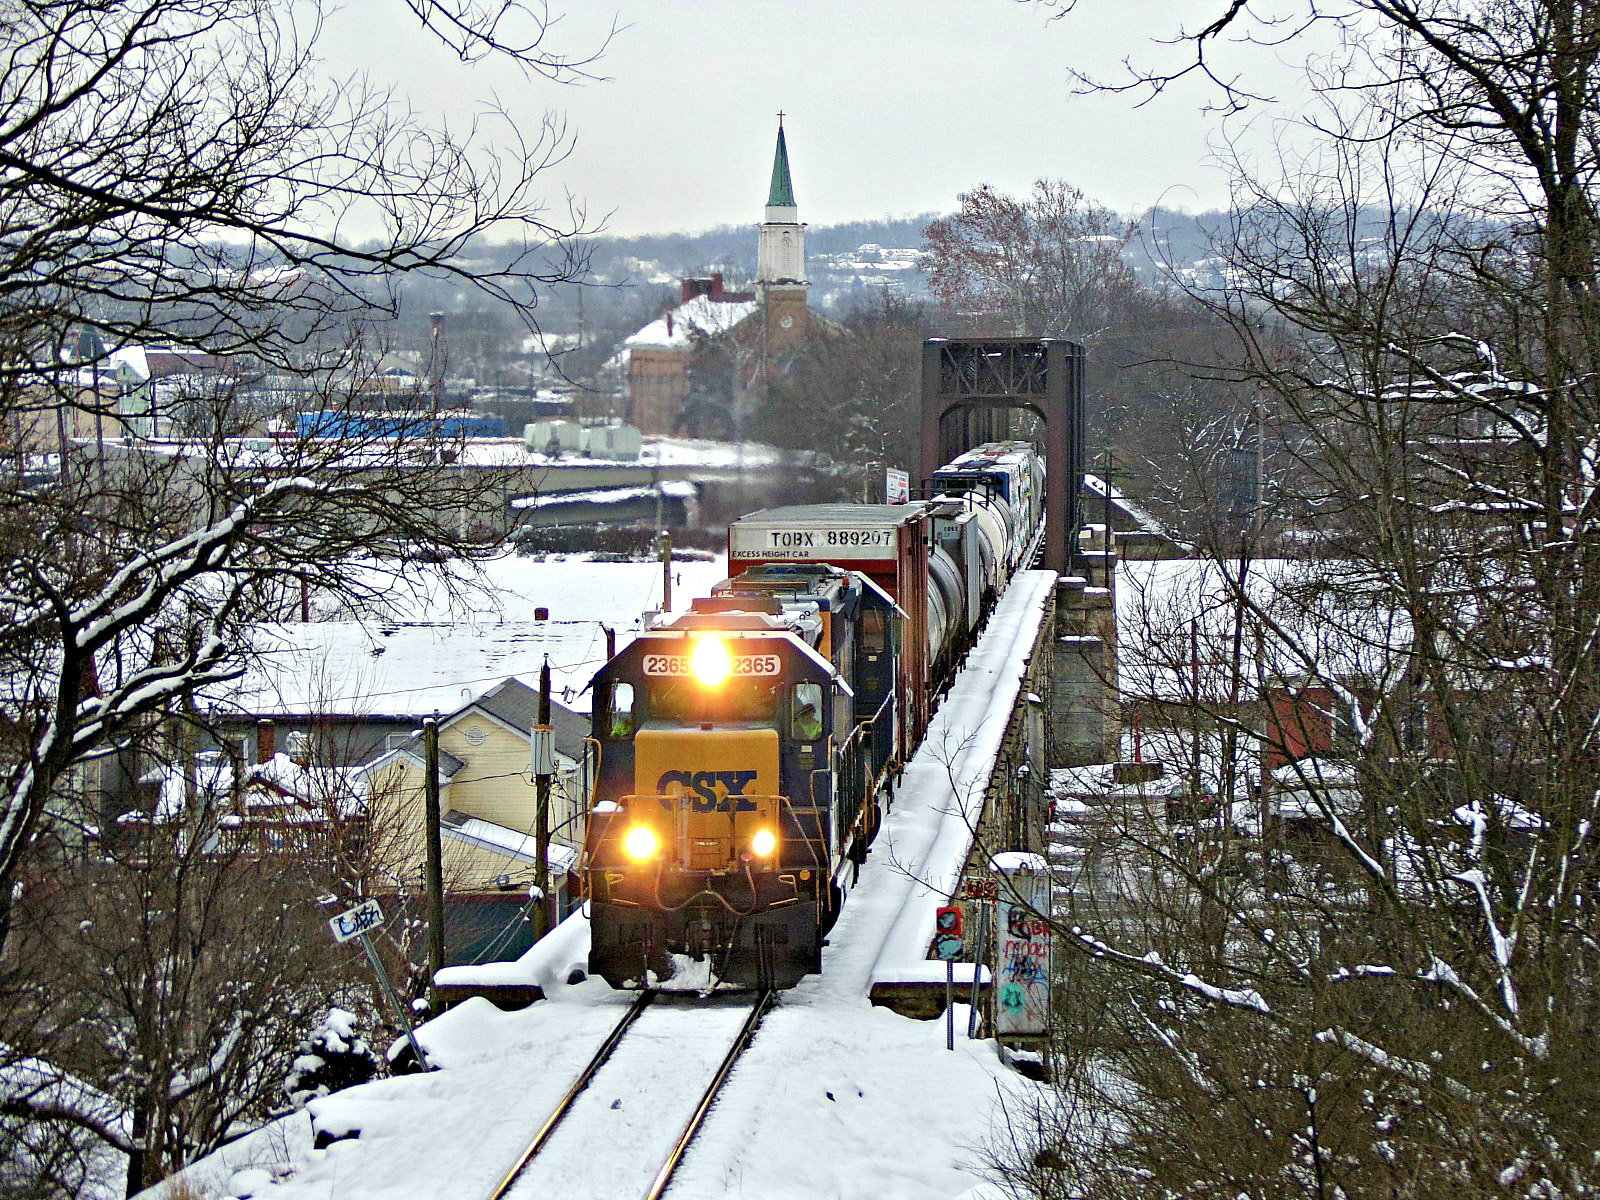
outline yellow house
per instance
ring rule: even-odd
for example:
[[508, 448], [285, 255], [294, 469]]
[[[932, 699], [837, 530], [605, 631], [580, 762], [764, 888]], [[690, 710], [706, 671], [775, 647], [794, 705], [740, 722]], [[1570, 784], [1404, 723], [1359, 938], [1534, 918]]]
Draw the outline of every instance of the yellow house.
[[[511, 677], [439, 722], [439, 781], [445, 893], [453, 898], [527, 890], [536, 878], [536, 790], [531, 768], [530, 730], [537, 718], [537, 693]], [[425, 773], [422, 738], [412, 737], [355, 770], [353, 781], [367, 797], [370, 854], [399, 883], [415, 887], [424, 861]], [[551, 780], [549, 879], [552, 893], [560, 896], [583, 841], [586, 791], [580, 745], [588, 731], [584, 717], [552, 705], [557, 731], [557, 773]]]

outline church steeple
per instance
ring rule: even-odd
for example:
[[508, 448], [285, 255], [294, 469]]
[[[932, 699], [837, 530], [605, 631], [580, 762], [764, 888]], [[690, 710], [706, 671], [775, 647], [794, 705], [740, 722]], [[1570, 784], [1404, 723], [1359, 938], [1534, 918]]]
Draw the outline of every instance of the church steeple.
[[777, 285], [792, 288], [805, 286], [803, 239], [804, 225], [799, 222], [781, 112], [764, 223], [759, 228], [757, 284], [762, 291]]
[[796, 208], [796, 203], [793, 190], [785, 138], [782, 123], [782, 113], [780, 113], [778, 134], [767, 207], [770, 209], [775, 207]]

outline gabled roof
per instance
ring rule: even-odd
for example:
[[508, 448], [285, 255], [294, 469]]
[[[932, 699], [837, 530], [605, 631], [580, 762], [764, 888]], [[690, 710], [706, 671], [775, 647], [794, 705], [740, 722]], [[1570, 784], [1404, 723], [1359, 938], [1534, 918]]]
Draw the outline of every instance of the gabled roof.
[[190, 348], [134, 345], [119, 348], [107, 356], [106, 365], [115, 370], [126, 369], [142, 381], [178, 374], [211, 373], [226, 370], [229, 365], [227, 358]]
[[[469, 708], [477, 708], [516, 730], [526, 733], [538, 720], [538, 693], [517, 678], [508, 678], [480, 696]], [[582, 741], [590, 732], [589, 718], [573, 711], [552, 700], [551, 705], [551, 724], [554, 729], [557, 750], [574, 759], [582, 755]]]
[[[384, 765], [402, 757], [409, 759], [420, 769], [425, 766], [425, 760], [422, 737], [416, 734], [397, 746], [382, 752], [352, 769], [352, 778], [365, 777]], [[440, 747], [439, 752], [439, 772], [441, 785], [447, 783], [467, 764]]]
[[266, 624], [254, 626], [252, 641], [257, 653], [241, 680], [217, 687], [207, 695], [232, 713], [287, 721], [325, 719], [420, 721], [431, 713], [454, 714], [512, 677], [535, 682], [544, 659], [550, 658], [556, 696], [582, 688], [590, 672], [567, 664], [588, 663], [601, 636], [598, 625], [585, 622], [491, 621], [468, 620], [393, 622], [370, 620]]

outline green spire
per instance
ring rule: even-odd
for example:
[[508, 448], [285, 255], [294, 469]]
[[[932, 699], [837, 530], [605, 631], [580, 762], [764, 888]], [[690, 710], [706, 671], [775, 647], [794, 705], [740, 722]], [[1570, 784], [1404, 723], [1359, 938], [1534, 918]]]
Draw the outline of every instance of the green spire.
[[784, 133], [780, 119], [769, 197], [766, 204], [770, 207], [777, 206], [795, 207], [796, 203], [791, 179]]

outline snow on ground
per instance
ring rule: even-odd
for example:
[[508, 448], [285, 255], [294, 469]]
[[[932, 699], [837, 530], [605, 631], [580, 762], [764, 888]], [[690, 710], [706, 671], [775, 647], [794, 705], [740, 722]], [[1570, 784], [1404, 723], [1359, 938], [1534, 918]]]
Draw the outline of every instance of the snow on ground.
[[[678, 1197], [759, 1197], [763, 1200], [921, 1200], [985, 1195], [977, 1165], [997, 1125], [996, 1097], [1027, 1099], [1036, 1087], [1002, 1065], [995, 1042], [966, 1040], [967, 1009], [956, 1005], [956, 1050], [946, 1051], [944, 1021], [913, 1021], [869, 1004], [871, 982], [920, 970], [932, 932], [933, 910], [953, 888], [970, 844], [970, 823], [989, 772], [1054, 575], [1028, 571], [1012, 586], [937, 716], [932, 736], [907, 772], [894, 807], [824, 952], [824, 971], [784, 994], [734, 1075], [670, 1190]], [[565, 984], [568, 967], [587, 953], [587, 926], [577, 915], [501, 974], [545, 986], [547, 1000], [519, 1013], [501, 1013], [484, 1000], [469, 1000], [418, 1031], [439, 1072], [380, 1081], [315, 1101], [310, 1109], [319, 1127], [332, 1133], [360, 1129], [360, 1137], [313, 1150], [311, 1122], [302, 1114], [259, 1132], [190, 1169], [203, 1185], [275, 1200], [366, 1200], [484, 1195], [496, 1184], [632, 998], [595, 980]], [[669, 1140], [687, 1116], [676, 1104], [653, 1109], [630, 1083], [609, 1083], [603, 1070], [584, 1104], [591, 1116], [557, 1132], [556, 1141], [583, 1133], [582, 1147], [562, 1149], [562, 1196], [613, 1200], [621, 1194], [609, 1167], [621, 1142]], [[651, 1091], [680, 1064], [670, 1052], [646, 1062], [639, 1077]]]
[[[1206, 703], [1225, 703], [1231, 692], [1240, 563], [1236, 560], [1176, 559], [1121, 562], [1117, 575], [1117, 605], [1119, 685], [1125, 699], [1193, 700], [1197, 688]], [[1312, 563], [1283, 559], [1252, 560], [1243, 574], [1250, 604], [1271, 615], [1275, 632], [1258, 647], [1247, 633], [1236, 658], [1245, 695], [1253, 694], [1263, 676], [1300, 677], [1313, 662], [1328, 676], [1380, 679], [1406, 658], [1411, 629], [1403, 613], [1395, 611], [1359, 567], [1324, 559]]]
[[[641, 612], [661, 607], [663, 580], [660, 562], [599, 562], [582, 555], [542, 559], [507, 553], [481, 562], [482, 583], [455, 600], [437, 586], [429, 586], [417, 596], [398, 600], [396, 619], [418, 621], [466, 620], [488, 624], [500, 620], [531, 620], [536, 607], [548, 607], [550, 621], [584, 621], [614, 626], [619, 632], [638, 630]], [[673, 562], [673, 609], [684, 610], [692, 597], [708, 594], [712, 585], [726, 577], [725, 558]]]
[[[1000, 1064], [995, 1042], [965, 1040], [966, 1006], [956, 1007], [956, 1050], [946, 1052], [944, 1021], [918, 1022], [870, 1006], [863, 996], [848, 1004], [816, 1004], [790, 993], [768, 1017], [668, 1193], [680, 1197], [759, 1197], [763, 1200], [918, 1200], [964, 1196], [981, 1182], [974, 1168], [991, 1130], [996, 1092], [1022, 1097], [1035, 1087]], [[497, 1184], [632, 999], [596, 981], [554, 988], [547, 1000], [519, 1013], [501, 1013], [485, 1000], [470, 1000], [423, 1027], [419, 1035], [441, 1071], [384, 1080], [333, 1095], [212, 1155], [185, 1173], [212, 1196], [248, 1191], [261, 1200], [423, 1200], [485, 1196]], [[650, 1035], [634, 1045], [634, 1070], [598, 1074], [586, 1098], [546, 1149], [566, 1200], [624, 1200], [643, 1188], [619, 1186], [618, 1149], [628, 1142], [668, 1145], [688, 1114], [680, 1104], [653, 1106], [645, 1094], [686, 1082], [685, 1057], [700, 1062], [709, 1018], [716, 1038], [731, 1038], [734, 1022], [725, 1006], [714, 1014], [650, 1010], [635, 1032]], [[327, 1134], [361, 1133], [320, 1150], [312, 1149], [312, 1120]], [[679, 1051], [680, 1039], [697, 1045], [692, 1056]], [[160, 1185], [143, 1194], [143, 1200], [160, 1200]]]
[[[446, 441], [454, 456], [450, 462], [458, 468], [509, 470], [558, 466], [569, 469], [594, 468], [597, 477], [616, 467], [656, 466], [715, 471], [772, 467], [784, 461], [784, 452], [772, 446], [751, 442], [735, 443], [700, 439], [653, 437], [644, 439], [637, 459], [610, 459], [569, 454], [553, 456], [528, 449], [521, 437], [479, 438]], [[283, 447], [273, 438], [254, 437], [228, 440], [220, 454], [235, 467], [281, 468], [294, 464], [307, 448], [291, 438]], [[349, 468], [393, 462], [397, 451], [383, 439], [358, 439], [332, 465]], [[219, 450], [210, 440], [161, 440], [142, 440], [137, 444], [141, 452], [177, 457], [218, 455]], [[438, 449], [424, 442], [407, 451], [414, 461], [431, 461]], [[330, 440], [315, 439], [311, 453], [320, 458], [339, 450]]]
[[1022, 1097], [1036, 1087], [1000, 1064], [996, 1042], [966, 1040], [967, 1007], [955, 1006], [955, 1051], [945, 1050], [945, 1021], [915, 1021], [865, 1003], [808, 1004], [798, 995], [771, 1014], [725, 1090], [703, 1136], [678, 1173], [669, 1194], [684, 1197], [747, 1197], [751, 1200], [920, 1200], [962, 1196], [979, 1183], [978, 1162], [993, 1123], [997, 1093]]

